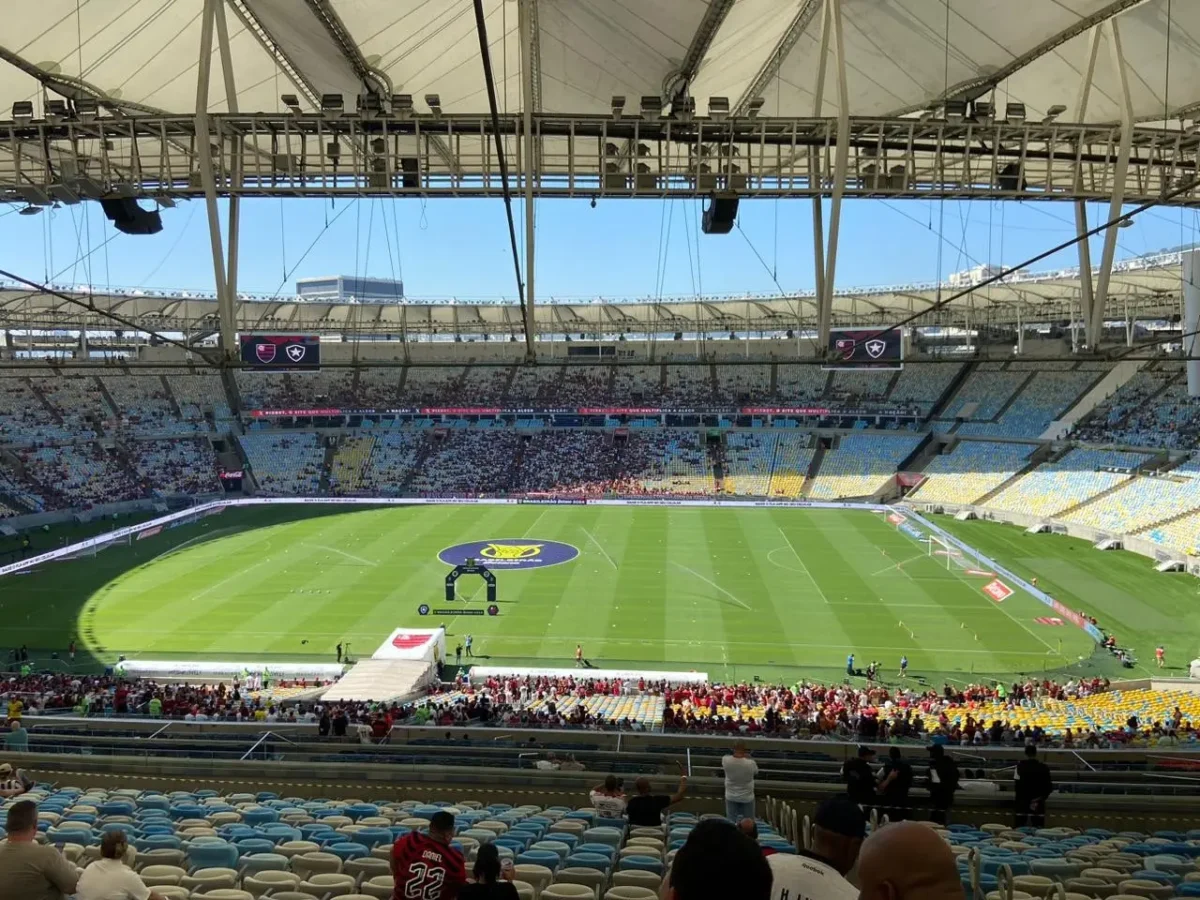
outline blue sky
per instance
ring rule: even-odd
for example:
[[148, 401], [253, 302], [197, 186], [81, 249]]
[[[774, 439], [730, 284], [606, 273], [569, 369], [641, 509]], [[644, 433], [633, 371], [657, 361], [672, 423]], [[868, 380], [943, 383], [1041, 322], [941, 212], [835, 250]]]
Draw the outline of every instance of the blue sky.
[[[811, 203], [800, 200], [742, 200], [738, 226], [727, 236], [699, 234], [700, 202], [601, 199], [593, 210], [587, 200], [541, 200], [536, 203], [538, 252], [536, 290], [538, 297], [626, 297], [766, 293], [813, 288]], [[284, 200], [244, 200], [239, 290], [290, 295], [296, 277], [337, 274], [388, 277], [402, 273], [409, 297], [511, 298], [517, 294], [501, 200]], [[1071, 236], [1073, 215], [1071, 204], [860, 200], [845, 202], [836, 283], [844, 287], [926, 281], [977, 263], [1013, 265]], [[116, 234], [95, 203], [20, 217], [13, 207], [0, 211], [0, 266], [31, 279], [119, 286], [212, 290], [213, 277], [204, 202], [188, 201], [163, 211], [163, 232], [149, 237]], [[1141, 215], [1134, 226], [1120, 231], [1118, 257], [1133, 256], [1196, 241], [1200, 223], [1195, 212], [1161, 208]], [[1077, 258], [1074, 249], [1037, 265], [1037, 270], [1074, 265]], [[1108, 214], [1106, 205], [1090, 208], [1093, 224]], [[523, 236], [522, 206], [515, 202], [519, 236]], [[1093, 260], [1100, 260], [1097, 237]]]

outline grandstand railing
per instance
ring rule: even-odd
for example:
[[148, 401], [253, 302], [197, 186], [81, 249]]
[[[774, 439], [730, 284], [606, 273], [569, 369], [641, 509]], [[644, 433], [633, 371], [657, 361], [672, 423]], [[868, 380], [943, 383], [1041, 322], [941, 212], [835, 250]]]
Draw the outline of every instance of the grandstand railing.
[[[313, 725], [206, 723], [178, 723], [165, 732], [161, 721], [105, 720], [72, 735], [55, 719], [46, 730], [32, 718], [31, 753], [4, 756], [40, 779], [76, 782], [90, 778], [119, 779], [125, 786], [157, 786], [172, 782], [199, 787], [209, 783], [279, 785], [311, 784], [325, 795], [359, 796], [373, 787], [417, 796], [450, 786], [571, 794], [584, 798], [599, 772], [677, 778], [679, 762], [691, 777], [691, 795], [704, 802], [718, 802], [723, 793], [721, 758], [731, 747], [733, 737], [502, 729], [494, 733], [471, 728], [394, 728], [385, 744], [361, 744], [352, 739], [316, 739]], [[1104, 815], [1197, 816], [1199, 752], [1150, 750], [1043, 751], [1058, 786], [1051, 813], [1075, 816]], [[750, 746], [759, 764], [758, 795], [813, 800], [844, 790], [840, 766], [857, 753], [855, 743], [755, 738]], [[947, 748], [976, 789], [960, 791], [955, 806], [965, 815], [1011, 814], [1012, 767], [1023, 755], [1023, 748]], [[579, 772], [538, 770], [531, 765], [532, 754], [552, 753], [573, 755], [586, 769]], [[921, 775], [925, 760], [923, 747], [901, 750]], [[911, 794], [914, 808], [925, 807], [927, 794], [920, 781]]]

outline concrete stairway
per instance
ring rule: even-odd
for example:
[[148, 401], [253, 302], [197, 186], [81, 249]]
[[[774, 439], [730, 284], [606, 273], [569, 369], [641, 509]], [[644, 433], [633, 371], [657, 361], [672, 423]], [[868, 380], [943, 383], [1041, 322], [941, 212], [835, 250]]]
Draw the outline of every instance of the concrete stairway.
[[1105, 375], [1062, 416], [1050, 424], [1040, 437], [1043, 440], [1059, 440], [1065, 437], [1075, 425], [1095, 409], [1098, 405], [1111, 396], [1147, 363], [1143, 360], [1127, 360], [1118, 363]]

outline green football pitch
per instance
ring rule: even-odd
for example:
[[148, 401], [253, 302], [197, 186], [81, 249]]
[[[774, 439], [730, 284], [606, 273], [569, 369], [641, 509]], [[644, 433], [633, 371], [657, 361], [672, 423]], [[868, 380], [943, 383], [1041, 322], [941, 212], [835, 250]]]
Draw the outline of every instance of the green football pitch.
[[[117, 658], [332, 659], [336, 643], [348, 644], [354, 657], [367, 657], [397, 627], [447, 626], [451, 648], [469, 631], [481, 663], [570, 666], [578, 643], [593, 666], [706, 671], [714, 679], [836, 678], [851, 651], [860, 666], [877, 659], [889, 680], [906, 654], [912, 675], [957, 679], [1024, 674], [1115, 674], [1112, 662], [1075, 626], [1038, 623], [1054, 612], [1019, 590], [999, 604], [983, 594], [989, 578], [968, 574], [869, 511], [810, 509], [434, 505], [364, 508], [287, 506], [240, 508], [127, 545], [4, 579], [5, 645], [61, 650], [74, 636], [97, 664]], [[1195, 654], [1200, 623], [1197, 582], [1188, 576], [1156, 574], [1149, 560], [1126, 553], [1101, 553], [1082, 542], [986, 523], [938, 521], [1022, 577], [1031, 577], [1070, 607], [1089, 611], [1151, 665], [1154, 644], [1165, 641], [1170, 663], [1181, 667]], [[559, 564], [511, 571], [497, 559], [498, 616], [439, 616], [439, 609], [485, 607], [483, 581], [464, 575], [453, 606], [444, 601], [445, 549], [475, 543], [457, 554], [575, 556]]]

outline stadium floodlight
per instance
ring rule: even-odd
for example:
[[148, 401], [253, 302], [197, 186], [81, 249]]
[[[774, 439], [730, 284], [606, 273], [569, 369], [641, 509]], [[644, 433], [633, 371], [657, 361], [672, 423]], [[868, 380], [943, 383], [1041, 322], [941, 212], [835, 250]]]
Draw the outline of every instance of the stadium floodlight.
[[341, 116], [344, 111], [344, 98], [342, 94], [338, 93], [328, 93], [321, 96], [321, 111], [326, 117], [333, 118]]
[[640, 108], [642, 117], [648, 119], [656, 119], [660, 117], [662, 113], [663, 105], [662, 98], [657, 95], [643, 95], [640, 99]]
[[48, 99], [45, 103], [45, 113], [48, 120], [55, 122], [65, 119], [68, 115], [68, 109], [66, 100], [62, 99]]
[[992, 102], [979, 100], [973, 104], [974, 118], [979, 122], [986, 124], [991, 124], [994, 120], [994, 108]]
[[99, 110], [99, 104], [96, 98], [88, 96], [79, 96], [74, 102], [75, 114], [83, 121], [92, 121], [98, 116]]
[[709, 116], [715, 120], [723, 120], [728, 116], [730, 108], [729, 98], [721, 96], [714, 96], [709, 98], [708, 108]]
[[1018, 102], [1010, 102], [1006, 104], [1006, 119], [1011, 124], [1022, 124], [1026, 121], [1027, 113], [1025, 104]]
[[31, 120], [33, 116], [33, 105], [32, 101], [15, 101], [12, 106], [12, 116], [14, 120], [21, 122], [27, 122]]
[[1042, 120], [1043, 125], [1051, 122], [1066, 111], [1067, 107], [1062, 104], [1056, 104], [1051, 106], [1046, 110], [1046, 114]]
[[755, 118], [759, 114], [765, 103], [765, 99], [761, 97], [755, 97], [748, 103], [748, 113], [751, 118]]
[[612, 142], [605, 142], [605, 156], [614, 157], [619, 155], [620, 149], [616, 143]]
[[301, 111], [299, 100], [296, 94], [282, 94], [280, 98], [284, 106], [287, 107], [292, 114], [299, 115]]
[[967, 116], [967, 102], [963, 100], [948, 100], [944, 105], [944, 115], [946, 120], [952, 122], [960, 122]]
[[617, 119], [621, 118], [626, 102], [626, 97], [622, 95], [613, 95], [611, 99], [611, 109], [613, 118]]
[[411, 94], [391, 94], [391, 109], [392, 115], [404, 118], [410, 117], [413, 113], [414, 109], [413, 98]]
[[357, 102], [358, 113], [362, 116], [367, 117], [377, 117], [383, 112], [381, 98], [375, 92], [371, 91], [359, 96]]
[[440, 95], [435, 93], [430, 93], [425, 95], [425, 102], [434, 116], [440, 116], [442, 113]]
[[681, 120], [687, 121], [694, 117], [695, 109], [695, 99], [689, 96], [683, 96], [672, 103], [672, 116]]

